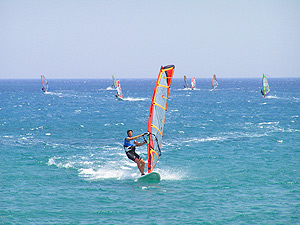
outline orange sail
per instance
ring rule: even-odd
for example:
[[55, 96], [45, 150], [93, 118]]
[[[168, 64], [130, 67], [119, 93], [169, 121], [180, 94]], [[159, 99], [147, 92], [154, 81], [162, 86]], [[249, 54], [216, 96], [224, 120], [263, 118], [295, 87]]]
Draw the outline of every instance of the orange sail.
[[43, 75], [41, 75], [41, 80], [43, 88], [41, 89], [45, 92], [49, 91], [48, 90], [48, 83], [45, 76]]
[[191, 86], [192, 90], [196, 89], [196, 81], [195, 77], [192, 77], [191, 84]]
[[121, 100], [123, 99], [123, 95], [121, 87], [120, 82], [119, 80], [116, 80], [116, 86], [117, 92], [116, 97]]
[[218, 88], [218, 82], [216, 76], [217, 75], [213, 75], [212, 82], [212, 87], [214, 90], [217, 86]]
[[154, 90], [150, 107], [149, 117], [148, 124], [148, 131], [149, 133], [147, 142], [148, 164], [148, 173], [152, 172], [161, 154], [161, 150], [162, 140], [165, 122], [168, 102], [169, 96], [170, 87], [173, 76], [175, 65], [169, 65], [167, 66], [161, 67], [156, 83]]

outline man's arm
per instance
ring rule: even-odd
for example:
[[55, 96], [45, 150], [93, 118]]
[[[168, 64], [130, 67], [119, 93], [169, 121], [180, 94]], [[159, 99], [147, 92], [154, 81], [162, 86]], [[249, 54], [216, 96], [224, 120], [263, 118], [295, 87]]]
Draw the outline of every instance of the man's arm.
[[142, 135], [138, 135], [133, 137], [127, 137], [126, 140], [128, 141], [135, 140], [140, 137], [144, 136], [144, 134], [140, 134]]
[[141, 143], [140, 143], [136, 141], [134, 142], [136, 146], [141, 146], [147, 143], [146, 141], [145, 141]]

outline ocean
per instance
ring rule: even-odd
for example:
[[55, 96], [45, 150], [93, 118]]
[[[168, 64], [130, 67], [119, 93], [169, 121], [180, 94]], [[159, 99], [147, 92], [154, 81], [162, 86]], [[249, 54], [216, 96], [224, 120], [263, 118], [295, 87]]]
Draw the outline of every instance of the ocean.
[[[0, 219], [0, 224], [300, 224], [300, 78], [276, 78], [268, 77], [271, 93], [264, 99], [260, 93], [262, 79], [218, 79], [219, 86], [215, 91], [211, 91], [211, 79], [197, 79], [197, 90], [183, 90], [183, 79], [175, 78], [172, 82], [164, 132], [161, 158], [155, 169], [161, 176], [160, 183], [142, 183], [137, 181], [139, 174], [136, 164], [130, 161], [126, 156], [123, 149], [123, 143], [127, 129], [133, 129], [133, 136], [146, 132], [151, 99], [156, 79], [120, 79], [125, 101], [116, 100], [115, 91], [110, 88], [113, 81], [109, 79], [81, 80], [52, 80], [48, 78], [49, 92], [45, 94], [41, 91], [41, 80], [0, 80]], [[145, 145], [137, 148], [137, 152], [146, 160], [147, 156]]]

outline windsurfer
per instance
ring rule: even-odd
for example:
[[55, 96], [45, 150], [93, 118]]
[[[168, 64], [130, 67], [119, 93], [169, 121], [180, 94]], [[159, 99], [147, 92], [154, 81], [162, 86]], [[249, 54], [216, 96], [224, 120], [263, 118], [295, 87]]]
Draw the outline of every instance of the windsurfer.
[[265, 95], [262, 89], [261, 88], [261, 93], [263, 96], [264, 98], [265, 96]]
[[144, 172], [145, 163], [144, 161], [135, 151], [136, 146], [141, 146], [147, 143], [145, 140], [143, 143], [140, 143], [135, 140], [145, 135], [146, 133], [132, 137], [133, 131], [131, 130], [127, 130], [127, 135], [128, 135], [124, 140], [124, 147], [126, 154], [128, 158], [138, 164], [137, 165], [137, 166], [140, 171], [142, 176], [145, 175]]

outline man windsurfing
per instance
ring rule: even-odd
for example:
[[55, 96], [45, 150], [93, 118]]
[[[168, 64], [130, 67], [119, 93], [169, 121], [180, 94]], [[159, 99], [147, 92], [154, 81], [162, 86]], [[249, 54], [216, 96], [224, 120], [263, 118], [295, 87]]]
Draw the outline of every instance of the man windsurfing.
[[124, 140], [124, 149], [128, 158], [136, 163], [138, 168], [140, 171], [142, 176], [145, 175], [144, 172], [145, 163], [144, 161], [135, 151], [136, 146], [141, 146], [147, 143], [145, 140], [143, 143], [140, 143], [135, 140], [145, 135], [147, 135], [147, 133], [146, 133], [132, 137], [133, 131], [131, 130], [127, 130], [127, 135], [128, 135]]

